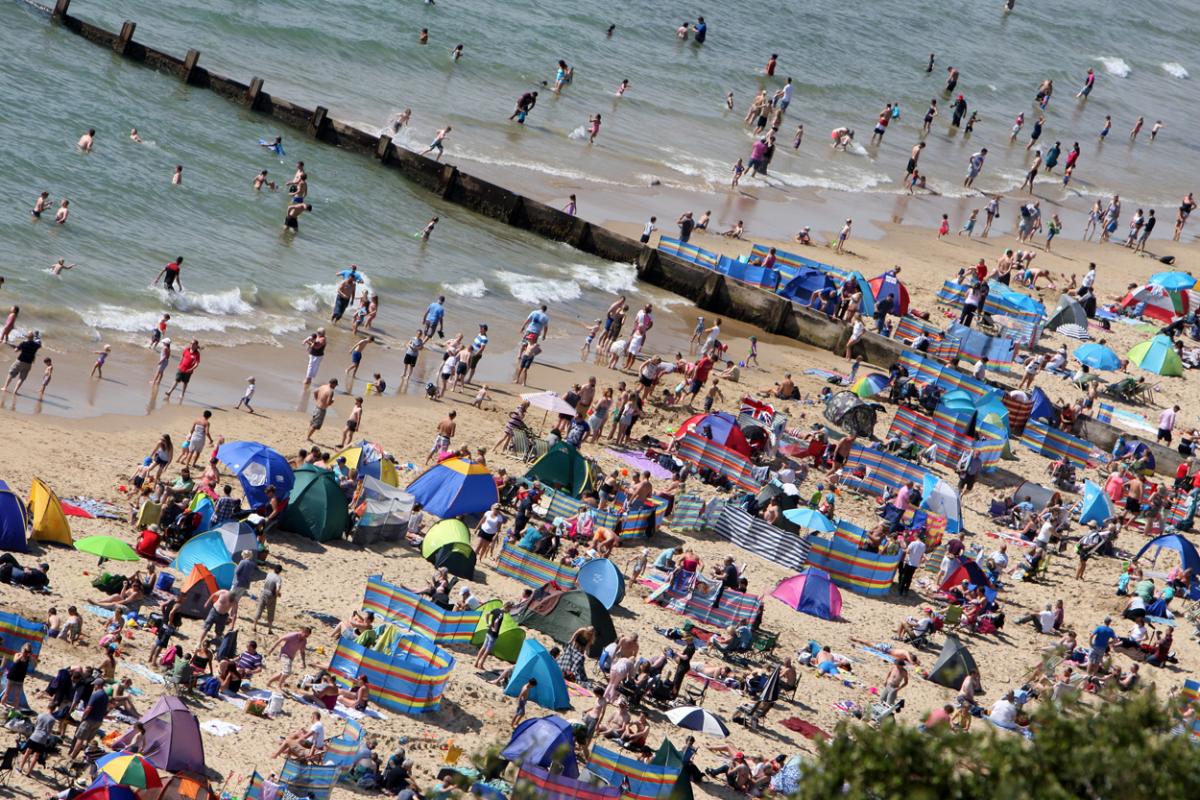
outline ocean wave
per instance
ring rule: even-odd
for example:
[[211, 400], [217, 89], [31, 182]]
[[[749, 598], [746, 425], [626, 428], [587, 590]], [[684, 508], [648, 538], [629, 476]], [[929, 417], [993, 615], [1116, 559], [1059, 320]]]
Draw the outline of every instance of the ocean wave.
[[570, 272], [573, 278], [587, 286], [612, 294], [621, 294], [635, 291], [637, 276], [637, 271], [635, 266], [628, 264], [620, 264], [614, 263], [609, 265], [602, 270], [597, 268], [579, 264], [570, 267]]
[[255, 310], [253, 305], [244, 298], [240, 288], [236, 287], [225, 291], [212, 293], [174, 292], [161, 288], [154, 288], [155, 293], [163, 303], [180, 312], [199, 312], [220, 316], [232, 316], [252, 314]]
[[471, 298], [481, 298], [485, 296], [487, 292], [487, 287], [483, 280], [479, 279], [473, 279], [454, 284], [442, 284], [442, 288], [447, 292], [457, 296]]
[[455, 149], [453, 155], [457, 158], [493, 166], [512, 168], [537, 172], [554, 177], [575, 181], [584, 181], [597, 184], [621, 187], [634, 187], [641, 188], [640, 184], [608, 179], [601, 176], [553, 166], [543, 161], [531, 161], [508, 158], [499, 158], [465, 150]]
[[[258, 315], [251, 319], [227, 316], [213, 316], [198, 314], [174, 313], [169, 323], [168, 337], [174, 331], [191, 335], [202, 334], [227, 334], [231, 332], [248, 333], [264, 330], [271, 335], [293, 333], [304, 329], [304, 322], [300, 319], [271, 315]], [[140, 311], [114, 304], [101, 303], [97, 305], [86, 307], [76, 313], [86, 326], [96, 332], [100, 331], [144, 335], [148, 337], [161, 318], [161, 311]], [[223, 340], [216, 342], [222, 344], [235, 344], [250, 341], [267, 341], [266, 337], [242, 337], [229, 341]], [[131, 340], [137, 341], [138, 337], [130, 336]]]
[[886, 176], [873, 175], [865, 173], [828, 177], [819, 174], [807, 175], [802, 175], [790, 173], [771, 172], [768, 179], [773, 178], [789, 186], [800, 188], [820, 188], [840, 191], [855, 192], [877, 190], [886, 185], [893, 183], [892, 179]]
[[564, 302], [577, 299], [582, 296], [582, 290], [579, 284], [573, 280], [565, 280], [545, 278], [534, 278], [529, 275], [501, 270], [495, 273], [495, 277], [500, 281], [515, 299], [528, 304]]
[[1189, 72], [1179, 62], [1163, 62], [1160, 67], [1170, 75], [1179, 79], [1185, 79], [1189, 78]]
[[1104, 67], [1107, 73], [1113, 76], [1120, 78], [1128, 77], [1131, 71], [1131, 67], [1124, 59], [1117, 57], [1108, 57], [1102, 56], [1096, 58]]

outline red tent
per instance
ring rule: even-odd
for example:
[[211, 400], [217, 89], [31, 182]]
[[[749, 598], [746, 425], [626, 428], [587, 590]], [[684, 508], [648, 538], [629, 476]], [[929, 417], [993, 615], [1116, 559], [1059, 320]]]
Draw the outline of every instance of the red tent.
[[674, 435], [675, 440], [679, 440], [694, 430], [699, 435], [748, 458], [752, 457], [752, 447], [739, 427], [735, 415], [723, 412], [697, 414], [688, 419], [679, 426]]
[[889, 271], [867, 282], [877, 304], [884, 296], [890, 296], [894, 299], [891, 313], [897, 316], [903, 316], [908, 313], [909, 305], [909, 297], [906, 287]]
[[974, 560], [965, 558], [960, 560], [958, 565], [950, 571], [946, 578], [939, 587], [939, 592], [947, 592], [952, 588], [960, 585], [965, 581], [976, 586], [991, 587], [991, 584], [983, 570]]

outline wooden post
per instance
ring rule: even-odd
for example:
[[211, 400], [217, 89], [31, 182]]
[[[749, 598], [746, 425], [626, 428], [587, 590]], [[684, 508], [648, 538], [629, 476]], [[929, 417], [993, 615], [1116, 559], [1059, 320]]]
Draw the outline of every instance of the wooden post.
[[439, 196], [444, 198], [448, 196], [455, 187], [457, 180], [457, 167], [447, 164], [442, 166], [442, 172], [441, 185], [438, 191]]
[[189, 49], [184, 60], [184, 70], [182, 78], [185, 84], [190, 84], [200, 56], [199, 50]]
[[52, 19], [59, 21], [67, 15], [71, 0], [56, 0], [54, 10], [52, 15]]
[[130, 44], [137, 26], [135, 22], [129, 21], [124, 21], [121, 30], [118, 40], [114, 44], [114, 51], [120, 55], [125, 55]]
[[317, 106], [314, 111], [309, 127], [309, 134], [315, 137], [319, 137], [326, 124], [328, 115], [328, 109], [323, 106]]
[[249, 106], [253, 111], [258, 105], [264, 82], [260, 77], [253, 77], [250, 83], [247, 91], [247, 95]]
[[378, 160], [386, 162], [390, 156], [393, 145], [393, 141], [391, 137], [382, 135], [378, 139], [375, 151], [375, 156]]

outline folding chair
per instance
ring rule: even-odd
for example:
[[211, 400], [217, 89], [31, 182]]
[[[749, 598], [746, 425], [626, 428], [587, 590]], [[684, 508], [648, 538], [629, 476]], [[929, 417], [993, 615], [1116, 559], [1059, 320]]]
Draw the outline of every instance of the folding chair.
[[549, 452], [550, 444], [548, 440], [544, 439], [536, 439], [531, 442], [530, 447], [523, 460], [533, 463]]
[[754, 633], [750, 648], [750, 653], [755, 656], [766, 658], [772, 654], [778, 645], [779, 635], [778, 633], [760, 629]]
[[943, 624], [943, 630], [949, 630], [955, 629], [962, 623], [963, 607], [955, 604], [948, 607], [944, 615]]
[[518, 428], [513, 431], [509, 448], [520, 460], [524, 461], [529, 451], [530, 445], [529, 437], [524, 429]]
[[0, 757], [0, 785], [8, 785], [14, 770], [19, 752], [18, 748], [14, 746], [6, 749]]

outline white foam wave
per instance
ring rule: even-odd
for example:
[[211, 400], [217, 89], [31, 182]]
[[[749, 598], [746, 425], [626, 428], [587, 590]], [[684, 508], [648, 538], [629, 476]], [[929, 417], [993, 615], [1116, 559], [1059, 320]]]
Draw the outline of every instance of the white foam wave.
[[613, 263], [601, 269], [579, 264], [570, 267], [570, 272], [573, 278], [587, 286], [612, 294], [619, 294], [631, 292], [635, 290], [637, 275], [636, 267], [629, 264], [621, 264]]
[[[226, 316], [211, 316], [202, 314], [174, 313], [170, 321], [168, 335], [173, 331], [193, 335], [261, 332], [263, 328], [271, 335], [294, 333], [304, 329], [304, 321], [294, 318], [261, 314], [251, 319]], [[84, 308], [76, 312], [85, 325], [97, 333], [101, 331], [131, 334], [130, 340], [139, 342], [141, 336], [148, 336], [159, 321], [161, 313], [157, 311], [138, 311], [122, 306], [111, 304], [100, 304]], [[241, 336], [233, 340], [223, 337], [215, 343], [224, 344], [236, 344], [240, 342], [262, 340], [261, 336]]]
[[568, 137], [573, 140], [580, 141], [588, 138], [589, 134], [586, 126], [581, 125], [569, 133]]
[[771, 172], [770, 177], [778, 180], [786, 185], [801, 188], [820, 188], [841, 191], [855, 192], [877, 190], [884, 186], [893, 182], [890, 177], [861, 173], [848, 175], [828, 176], [822, 174], [802, 175], [790, 173]]
[[578, 299], [583, 294], [579, 284], [573, 280], [564, 280], [544, 278], [535, 279], [529, 275], [500, 270], [495, 273], [495, 277], [500, 281], [515, 299], [528, 304], [563, 302]]
[[480, 279], [473, 279], [454, 284], [443, 284], [442, 287], [448, 293], [462, 297], [473, 298], [481, 298], [485, 296], [487, 292], [487, 288], [485, 282]]
[[1161, 64], [1161, 68], [1170, 75], [1179, 79], [1185, 79], [1189, 78], [1189, 72], [1179, 62], [1165, 62]]
[[1096, 59], [1103, 65], [1107, 73], [1113, 76], [1121, 78], [1128, 77], [1131, 71], [1131, 67], [1124, 59], [1117, 57], [1107, 57], [1101, 56]]
[[495, 157], [466, 150], [454, 149], [454, 157], [492, 166], [512, 168], [537, 172], [554, 177], [575, 181], [584, 181], [596, 184], [623, 187], [641, 187], [641, 185], [623, 181], [618, 181], [605, 178], [598, 175], [585, 173], [553, 166], [543, 161], [533, 161], [518, 159]]
[[290, 306], [297, 311], [303, 313], [309, 313], [316, 312], [319, 307], [319, 300], [314, 296], [310, 295], [295, 298], [290, 301]]
[[155, 288], [155, 292], [163, 303], [180, 312], [199, 312], [220, 316], [235, 316], [252, 314], [255, 310], [253, 305], [244, 298], [240, 289], [236, 287], [225, 291], [212, 293], [173, 292], [160, 288]]

